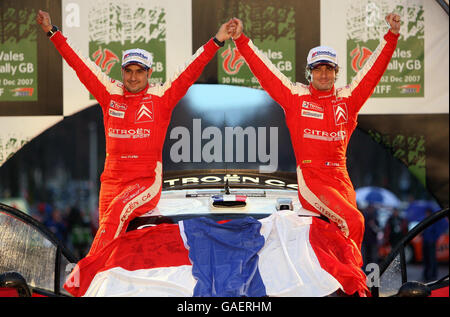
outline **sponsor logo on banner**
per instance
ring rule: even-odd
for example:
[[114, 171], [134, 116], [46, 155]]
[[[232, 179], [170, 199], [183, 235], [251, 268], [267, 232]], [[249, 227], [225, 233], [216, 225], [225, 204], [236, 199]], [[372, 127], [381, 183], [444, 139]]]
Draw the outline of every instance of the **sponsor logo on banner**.
[[[33, 102], [38, 101], [38, 67], [37, 30], [33, 24], [34, 18], [36, 14], [34, 9], [19, 5], [13, 4], [15, 1], [4, 1], [2, 4], [2, 14], [0, 14], [0, 75], [0, 103], [5, 102]], [[23, 104], [25, 116], [30, 108], [34, 114], [36, 109]], [[0, 107], [0, 116], [9, 112], [8, 107]], [[43, 115], [46, 113], [39, 113]]]
[[419, 84], [415, 85], [411, 84], [409, 85], [405, 85], [398, 87], [400, 89], [400, 93], [403, 94], [412, 94], [419, 93], [421, 88], [421, 85]]
[[101, 68], [104, 73], [109, 74], [111, 70], [111, 69], [116, 63], [120, 61], [118, 57], [115, 53], [110, 50], [106, 48], [102, 49], [100, 46], [92, 55], [93, 59], [94, 57], [94, 62]]
[[220, 55], [224, 58], [223, 61], [223, 68], [225, 72], [229, 75], [233, 75], [238, 73], [242, 65], [244, 65], [245, 61], [243, 57], [241, 55], [236, 47], [232, 48], [228, 44], [228, 48]]
[[10, 91], [14, 93], [12, 95], [15, 97], [19, 97], [32, 96], [33, 94], [34, 88], [30, 87], [19, 88], [13, 89]]
[[362, 68], [365, 63], [369, 58], [371, 56], [372, 52], [371, 50], [364, 46], [362, 48], [358, 43], [357, 47], [350, 52], [352, 70], [356, 73]]
[[385, 21], [385, 16], [390, 12], [395, 12], [400, 15], [402, 25], [396, 48], [386, 70], [374, 90], [372, 97], [388, 98], [393, 97], [424, 97], [424, 64], [425, 54], [424, 50], [425, 26], [424, 16], [425, 17], [423, 1], [399, 1], [381, 0], [377, 1], [367, 0], [349, 0], [346, 12], [347, 38], [347, 83], [351, 82], [359, 71], [368, 72], [365, 67], [372, 54], [379, 53], [374, 51], [380, 43], [388, 28]]
[[348, 116], [347, 107], [345, 103], [339, 103], [341, 104], [333, 105], [335, 120], [335, 124], [338, 125], [344, 124], [347, 123], [348, 119]]
[[[167, 9], [161, 5], [156, 4], [148, 5], [144, 2], [140, 1], [132, 1], [121, 0], [117, 1], [101, 1], [94, 4], [86, 4], [87, 16], [89, 27], [89, 52], [90, 56], [106, 75], [116, 80], [121, 80], [121, 58], [124, 51], [130, 49], [137, 48], [143, 48], [151, 51], [155, 58], [154, 62], [152, 75], [148, 82], [151, 84], [159, 84], [165, 81], [166, 77], [166, 19]], [[90, 99], [94, 99], [92, 95]]]
[[[224, 18], [229, 16], [229, 14], [238, 14], [243, 18], [243, 22], [246, 27], [246, 34], [251, 36], [253, 44], [259, 49], [256, 53], [270, 60], [280, 73], [277, 72], [277, 76], [285, 75], [290, 81], [295, 82], [296, 78], [296, 66], [295, 13], [295, 9], [290, 3], [286, 3], [275, 0], [266, 0], [263, 4], [258, 1], [250, 1], [244, 5], [240, 6], [241, 12], [231, 13], [228, 8], [219, 9], [218, 15]], [[218, 84], [231, 84], [260, 89], [261, 86], [258, 80], [253, 74], [236, 48], [233, 43], [222, 48], [219, 51], [217, 66]]]

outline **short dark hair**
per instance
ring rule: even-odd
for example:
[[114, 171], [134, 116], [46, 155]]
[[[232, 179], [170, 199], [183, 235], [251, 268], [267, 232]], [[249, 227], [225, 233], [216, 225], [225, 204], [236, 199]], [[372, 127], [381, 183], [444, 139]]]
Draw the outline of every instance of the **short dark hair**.
[[[305, 68], [305, 77], [308, 82], [311, 82], [311, 74], [312, 68], [307, 65]], [[335, 81], [338, 79], [339, 67], [340, 66], [336, 66], [335, 68], [335, 72], [336, 76]]]

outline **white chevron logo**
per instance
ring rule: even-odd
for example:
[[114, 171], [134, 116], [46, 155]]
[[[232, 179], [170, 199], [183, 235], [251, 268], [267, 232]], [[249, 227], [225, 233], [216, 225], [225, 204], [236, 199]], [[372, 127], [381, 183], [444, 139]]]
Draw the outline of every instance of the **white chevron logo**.
[[137, 123], [142, 122], [149, 122], [153, 121], [153, 112], [146, 107], [145, 104], [142, 104], [136, 114], [136, 118], [135, 122]]
[[336, 125], [347, 123], [347, 110], [345, 102], [334, 106], [335, 120]]

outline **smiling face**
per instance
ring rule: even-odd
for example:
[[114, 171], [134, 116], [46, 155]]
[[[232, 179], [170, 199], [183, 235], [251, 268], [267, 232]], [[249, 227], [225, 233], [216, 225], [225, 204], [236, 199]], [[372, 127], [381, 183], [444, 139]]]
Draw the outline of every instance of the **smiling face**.
[[151, 76], [152, 70], [150, 69], [146, 70], [146, 69], [136, 64], [131, 64], [122, 68], [122, 79], [124, 86], [126, 90], [132, 93], [137, 93], [143, 90], [147, 86], [148, 80]]
[[331, 90], [335, 82], [336, 78], [336, 69], [332, 66], [328, 64], [322, 64], [315, 67], [311, 70], [311, 83], [314, 88], [320, 91], [327, 91]]

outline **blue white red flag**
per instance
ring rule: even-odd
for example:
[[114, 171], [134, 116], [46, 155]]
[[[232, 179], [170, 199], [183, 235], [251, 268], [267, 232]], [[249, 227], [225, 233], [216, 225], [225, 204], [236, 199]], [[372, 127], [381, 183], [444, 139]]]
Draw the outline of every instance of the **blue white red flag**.
[[314, 217], [301, 217], [290, 211], [282, 211], [260, 220], [248, 217], [218, 223], [211, 219], [202, 217], [182, 221], [177, 224], [162, 224], [128, 232], [112, 241], [96, 254], [81, 260], [71, 274], [64, 287], [74, 296], [247, 296], [326, 296], [340, 289], [348, 294], [366, 295], [368, 291], [365, 281], [365, 276], [360, 268], [361, 264], [360, 254], [354, 245], [347, 240], [336, 226]]

